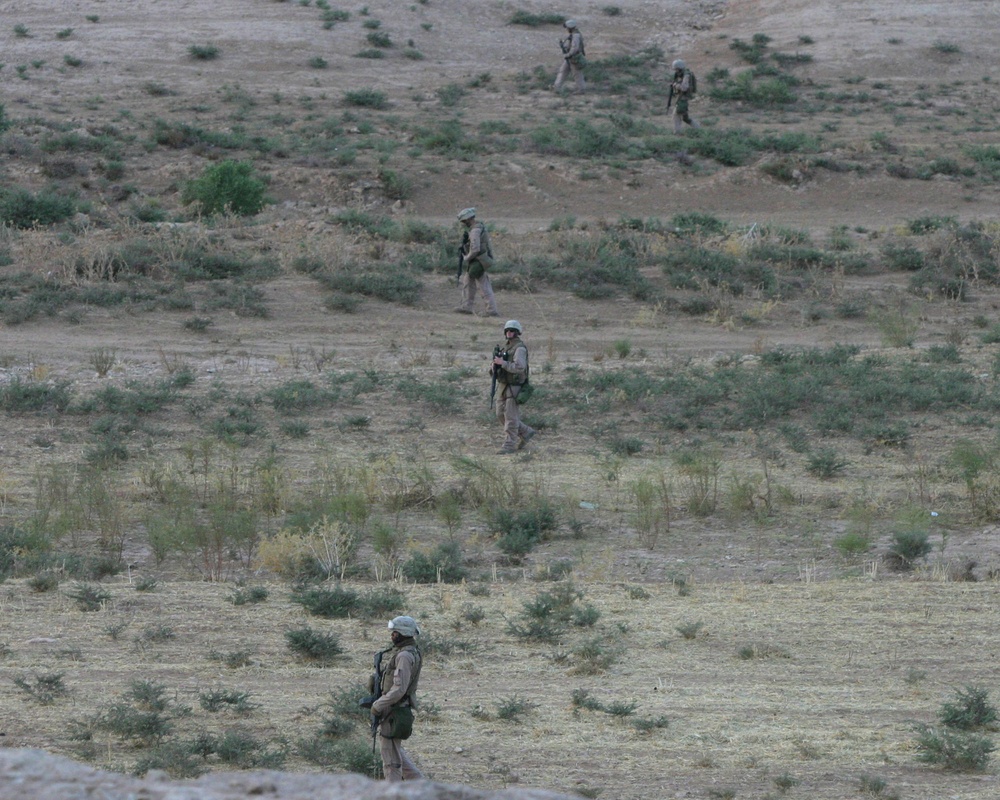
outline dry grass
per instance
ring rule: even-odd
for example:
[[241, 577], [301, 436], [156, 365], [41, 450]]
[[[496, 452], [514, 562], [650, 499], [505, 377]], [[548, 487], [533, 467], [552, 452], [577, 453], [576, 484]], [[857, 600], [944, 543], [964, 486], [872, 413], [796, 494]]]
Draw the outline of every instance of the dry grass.
[[[955, 584], [926, 579], [899, 582], [846, 581], [781, 585], [723, 584], [700, 586], [683, 598], [669, 587], [650, 586], [650, 599], [631, 600], [621, 585], [586, 585], [584, 598], [603, 612], [599, 628], [625, 648], [624, 657], [603, 676], [574, 676], [553, 648], [526, 645], [506, 632], [500, 620], [514, 616], [538, 585], [493, 584], [490, 596], [474, 598], [488, 616], [478, 627], [462, 627], [461, 610], [468, 597], [465, 587], [406, 587], [409, 608], [430, 638], [468, 641], [476, 651], [428, 658], [422, 684], [425, 709], [409, 747], [430, 778], [487, 787], [516, 783], [570, 791], [587, 785], [619, 799], [649, 796], [635, 775], [655, 776], [659, 793], [723, 784], [739, 787], [740, 796], [761, 796], [775, 775], [790, 773], [811, 798], [849, 797], [861, 774], [877, 774], [910, 797], [988, 798], [989, 792], [978, 784], [916, 763], [912, 721], [932, 721], [941, 702], [958, 685], [989, 681], [1000, 636], [995, 584]], [[121, 580], [111, 579], [114, 607], [98, 613], [81, 614], [59, 593], [35, 594], [25, 581], [8, 582], [3, 593], [4, 634], [11, 650], [0, 666], [0, 695], [8, 741], [73, 755], [65, 726], [124, 693], [137, 677], [164, 684], [179, 703], [196, 707], [199, 692], [221, 685], [247, 693], [261, 707], [239, 724], [266, 740], [310, 734], [320, 725], [317, 708], [329, 691], [363, 682], [372, 651], [383, 644], [382, 623], [323, 621], [322, 629], [337, 633], [345, 648], [345, 660], [325, 669], [301, 664], [286, 649], [282, 632], [303, 622], [283, 587], [271, 586], [271, 601], [237, 608], [226, 601], [226, 586], [169, 581], [154, 593], [138, 595]], [[624, 720], [593, 712], [572, 713], [571, 693], [585, 687], [599, 703], [636, 702], [636, 717], [669, 717], [670, 727], [639, 734]], [[63, 670], [71, 700], [42, 708], [30, 704], [12, 687], [13, 676]], [[174, 628], [172, 641], [139, 649], [126, 637], [110, 642], [101, 632], [114, 615], [128, 615], [137, 630], [153, 619]], [[475, 706], [489, 707], [515, 694], [537, 705], [517, 723], [472, 718]], [[126, 769], [136, 753], [100, 739], [98, 766]], [[209, 652], [252, 650], [252, 666], [221, 672]], [[218, 728], [227, 722], [197, 710], [179, 723], [179, 732]], [[709, 621], [697, 641], [683, 640], [674, 629], [679, 620], [695, 617]], [[788, 657], [741, 659], [736, 650], [752, 641]], [[67, 663], [58, 654], [78, 648], [80, 659]], [[915, 686], [907, 677], [925, 671], [927, 679]], [[309, 769], [292, 759], [287, 768]]]

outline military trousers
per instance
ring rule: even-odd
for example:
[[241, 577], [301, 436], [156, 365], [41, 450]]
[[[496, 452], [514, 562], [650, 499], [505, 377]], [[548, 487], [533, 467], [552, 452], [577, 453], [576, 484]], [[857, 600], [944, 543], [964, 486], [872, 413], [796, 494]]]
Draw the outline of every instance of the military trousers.
[[515, 398], [511, 396], [513, 387], [505, 387], [500, 399], [496, 404], [496, 414], [498, 419], [503, 425], [505, 438], [502, 446], [503, 450], [517, 450], [521, 437], [526, 435], [531, 429], [520, 420], [519, 407]]
[[486, 304], [487, 313], [492, 316], [497, 316], [498, 312], [495, 298], [490, 280], [486, 272], [478, 278], [472, 278], [466, 271], [462, 277], [462, 301], [461, 308], [470, 312], [474, 310], [477, 289], [482, 296]]
[[423, 775], [410, 758], [402, 746], [401, 740], [387, 737], [380, 735], [380, 749], [382, 760], [385, 781], [394, 782], [423, 779]]
[[571, 73], [574, 77], [577, 90], [581, 92], [585, 90], [585, 80], [582, 68], [572, 63], [571, 61], [564, 59], [561, 65], [554, 83], [554, 89], [558, 90]]

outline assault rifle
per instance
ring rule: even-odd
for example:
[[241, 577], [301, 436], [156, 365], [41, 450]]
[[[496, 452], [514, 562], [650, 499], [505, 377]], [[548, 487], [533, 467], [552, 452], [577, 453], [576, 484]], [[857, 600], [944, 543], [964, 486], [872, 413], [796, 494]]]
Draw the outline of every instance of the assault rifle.
[[567, 37], [565, 40], [560, 38], [559, 41], [559, 45], [562, 52], [565, 56], [568, 53], [571, 46], [572, 37]]
[[[490, 409], [494, 409], [496, 388], [497, 382], [497, 375], [498, 365], [491, 362], [491, 373], [492, 377], [490, 397]], [[504, 352], [500, 345], [495, 345], [493, 352], [493, 357], [494, 359], [498, 357]]]
[[674, 84], [672, 81], [671, 85], [670, 90], [668, 97], [667, 109], [669, 110], [671, 106], [675, 90]]
[[[373, 688], [373, 694], [362, 698], [359, 702], [359, 707], [369, 709], [380, 697], [382, 693], [381, 687], [382, 683], [382, 658], [387, 650], [381, 650], [374, 653], [373, 664], [374, 677]], [[372, 734], [373, 746], [373, 753], [375, 752], [380, 720], [373, 712], [370, 716], [370, 725]]]
[[463, 235], [462, 243], [459, 248], [458, 251], [457, 280], [460, 282], [466, 249], [470, 242], [468, 230]]

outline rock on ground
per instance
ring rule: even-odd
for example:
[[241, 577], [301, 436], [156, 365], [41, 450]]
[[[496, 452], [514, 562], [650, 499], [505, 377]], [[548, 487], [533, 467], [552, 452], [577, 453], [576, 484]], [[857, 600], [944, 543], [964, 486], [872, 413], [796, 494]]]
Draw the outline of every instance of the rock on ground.
[[5, 800], [174, 800], [245, 800], [249, 798], [280, 800], [569, 800], [568, 796], [540, 790], [514, 789], [493, 792], [427, 781], [396, 783], [377, 782], [356, 774], [298, 774], [268, 771], [207, 774], [195, 780], [175, 781], [162, 773], [152, 772], [143, 778], [101, 771], [65, 758], [34, 749], [0, 749], [0, 799]]

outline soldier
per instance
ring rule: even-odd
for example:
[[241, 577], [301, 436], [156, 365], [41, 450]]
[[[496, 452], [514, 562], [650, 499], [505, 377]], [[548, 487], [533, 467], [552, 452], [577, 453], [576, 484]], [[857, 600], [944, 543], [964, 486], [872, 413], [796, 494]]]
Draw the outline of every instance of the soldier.
[[679, 134], [682, 129], [682, 121], [696, 129], [701, 128], [699, 124], [689, 116], [689, 102], [696, 92], [696, 79], [693, 73], [686, 66], [684, 60], [679, 59], [672, 61], [672, 68], [674, 72], [668, 103], [668, 109], [672, 100], [674, 104], [674, 134]]
[[534, 429], [521, 422], [519, 411], [519, 399], [527, 386], [529, 378], [528, 349], [520, 339], [523, 329], [518, 320], [508, 320], [504, 326], [505, 342], [496, 348], [492, 367], [492, 373], [501, 389], [500, 397], [496, 404], [496, 414], [499, 421], [503, 424], [505, 436], [503, 444], [498, 454], [507, 455], [523, 448], [536, 433]]
[[460, 263], [460, 284], [462, 288], [462, 303], [454, 310], [459, 313], [473, 314], [477, 288], [486, 302], [486, 315], [492, 317], [499, 316], [491, 283], [486, 271], [493, 263], [494, 259], [489, 237], [484, 223], [476, 221], [476, 208], [467, 208], [458, 213], [458, 218], [466, 228], [460, 249], [462, 256]]
[[583, 73], [585, 54], [583, 38], [574, 19], [565, 20], [564, 26], [569, 36], [564, 40], [560, 39], [560, 47], [563, 52], [563, 60], [552, 88], [558, 92], [567, 76], [572, 72], [574, 76], [577, 91], [582, 93], [585, 89], [585, 82]]
[[423, 779], [423, 776], [401, 745], [401, 741], [409, 737], [412, 730], [413, 711], [416, 707], [416, 692], [422, 664], [422, 656], [414, 639], [420, 632], [415, 620], [409, 616], [397, 616], [388, 623], [392, 647], [382, 653], [390, 655], [388, 663], [383, 665], [377, 657], [376, 664], [382, 667], [373, 675], [372, 688], [380, 691], [380, 695], [371, 706], [372, 718], [377, 721], [384, 777], [388, 782]]

